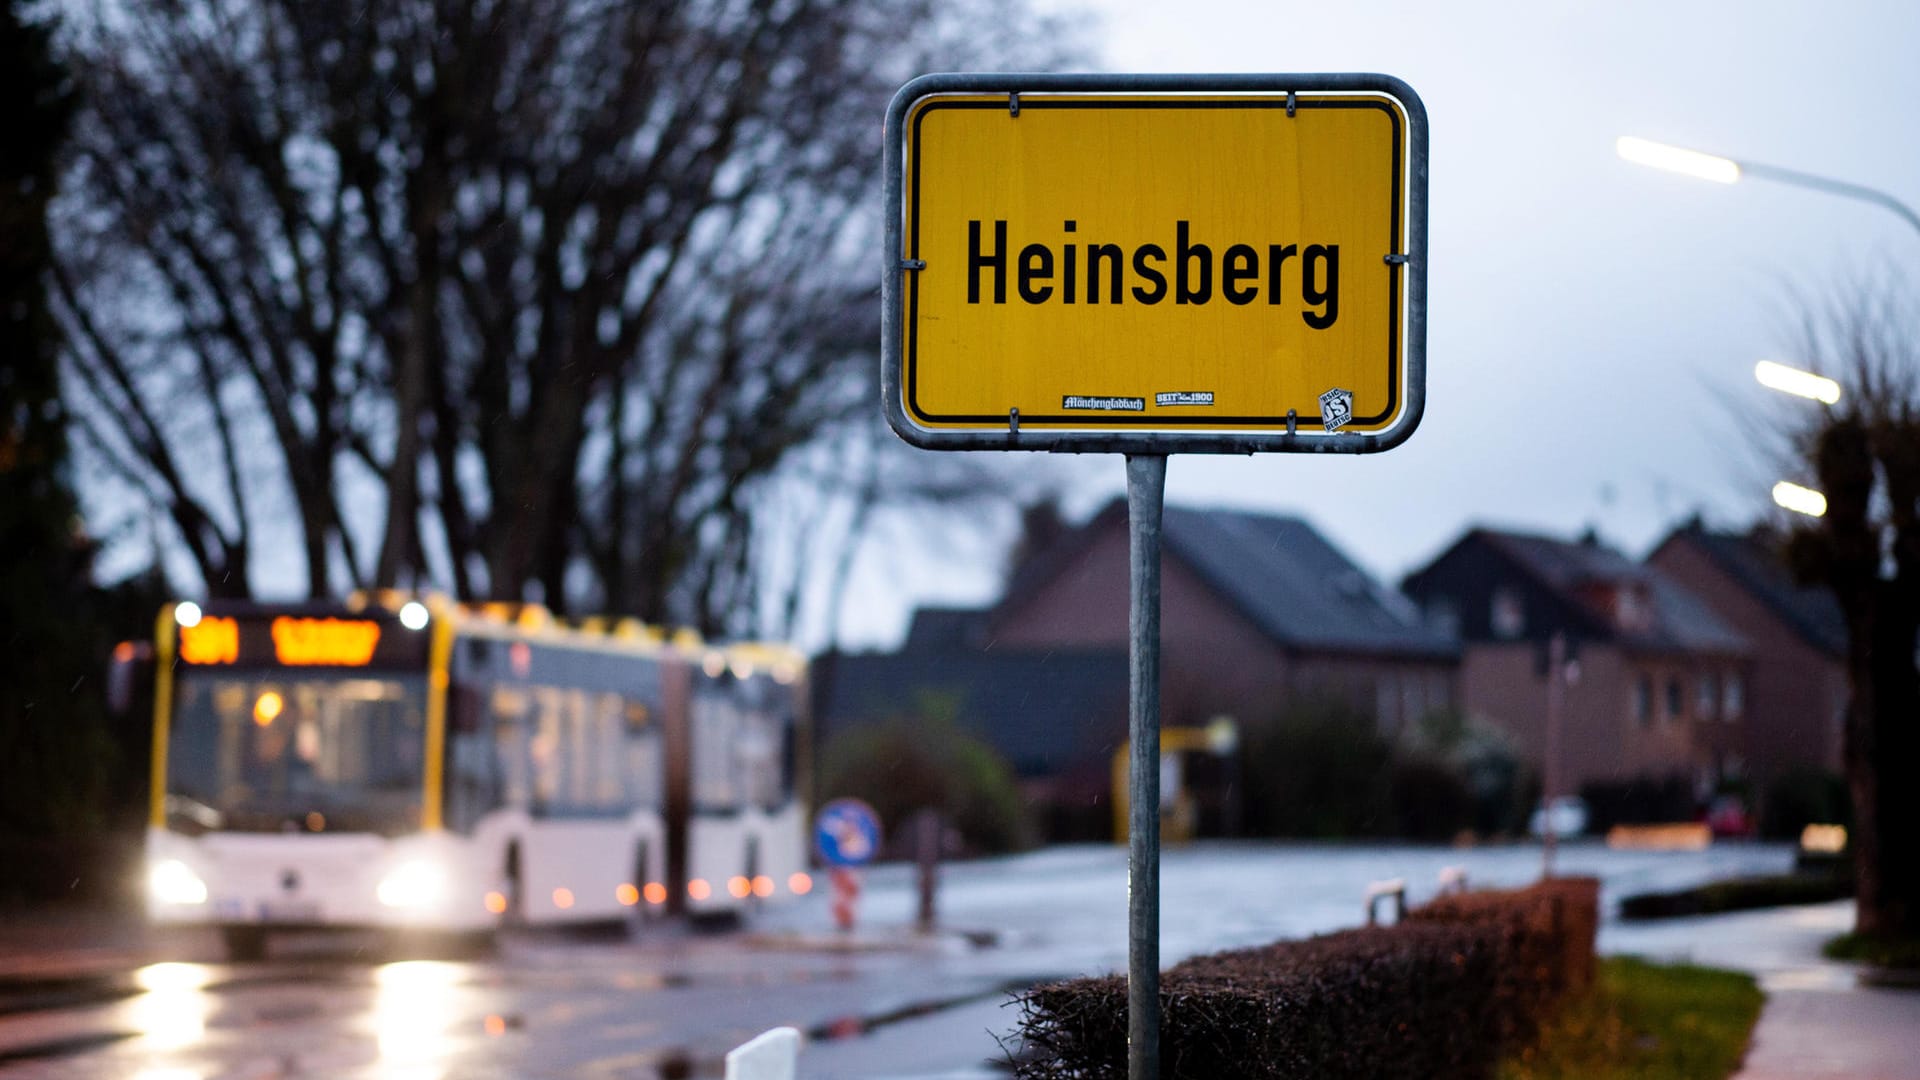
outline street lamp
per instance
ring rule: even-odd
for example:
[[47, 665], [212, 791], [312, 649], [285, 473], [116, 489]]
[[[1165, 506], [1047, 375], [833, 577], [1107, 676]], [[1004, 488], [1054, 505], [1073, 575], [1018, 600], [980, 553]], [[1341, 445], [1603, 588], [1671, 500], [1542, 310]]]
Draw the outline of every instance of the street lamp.
[[1896, 214], [1915, 230], [1920, 232], [1920, 214], [1890, 194], [1866, 186], [1771, 165], [1734, 159], [1629, 136], [1616, 139], [1616, 150], [1620, 157], [1634, 163], [1724, 184], [1732, 184], [1746, 176], [1794, 185], [1875, 204]]
[[1769, 388], [1831, 405], [1837, 404], [1841, 396], [1841, 387], [1835, 380], [1771, 361], [1762, 360], [1756, 365], [1755, 376], [1758, 382]]
[[1772, 495], [1775, 503], [1785, 509], [1811, 517], [1823, 517], [1827, 509], [1827, 500], [1821, 492], [1786, 481], [1780, 481], [1773, 486]]

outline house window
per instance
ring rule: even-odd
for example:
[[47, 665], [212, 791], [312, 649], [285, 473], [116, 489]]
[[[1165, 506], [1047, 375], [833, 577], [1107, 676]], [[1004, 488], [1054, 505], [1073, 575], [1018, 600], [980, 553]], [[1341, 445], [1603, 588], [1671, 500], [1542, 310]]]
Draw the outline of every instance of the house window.
[[1676, 722], [1684, 713], [1684, 693], [1681, 681], [1678, 677], [1669, 677], [1666, 685], [1665, 718], [1668, 723]]
[[1744, 709], [1744, 685], [1740, 674], [1727, 674], [1722, 689], [1722, 718], [1729, 723], [1740, 719]]
[[1643, 728], [1650, 726], [1652, 716], [1653, 688], [1651, 676], [1642, 674], [1635, 683], [1634, 704], [1634, 717], [1639, 726]]
[[1520, 637], [1525, 632], [1525, 619], [1522, 598], [1517, 589], [1503, 586], [1495, 589], [1492, 595], [1490, 610], [1490, 625], [1495, 638], [1512, 639]]
[[1632, 583], [1623, 583], [1618, 588], [1616, 594], [1616, 619], [1619, 626], [1623, 629], [1631, 631], [1646, 629], [1650, 621], [1643, 601], [1637, 588]]
[[1431, 629], [1447, 637], [1457, 636], [1459, 629], [1459, 613], [1454, 603], [1450, 599], [1436, 597], [1430, 600], [1425, 610], [1426, 622]]
[[1719, 689], [1717, 677], [1711, 673], [1699, 677], [1696, 700], [1696, 720], [1707, 720], [1713, 717], [1719, 698]]

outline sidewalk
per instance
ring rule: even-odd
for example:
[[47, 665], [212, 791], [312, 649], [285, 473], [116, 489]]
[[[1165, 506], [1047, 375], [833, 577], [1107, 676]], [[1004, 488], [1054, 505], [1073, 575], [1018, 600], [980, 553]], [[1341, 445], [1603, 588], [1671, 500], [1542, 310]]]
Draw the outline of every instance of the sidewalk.
[[1772, 986], [1744, 1066], [1734, 1080], [1920, 1080], [1920, 991], [1853, 987], [1806, 989]]
[[1852, 927], [1853, 911], [1850, 900], [1830, 904], [1633, 924], [1612, 923], [1603, 930], [1602, 948], [1609, 953], [1629, 953], [1746, 971], [1756, 976], [1767, 998], [1743, 1067], [1733, 1080], [1920, 1080], [1920, 990], [1878, 989], [1859, 985], [1855, 966], [1826, 960], [1819, 951], [1826, 940]]

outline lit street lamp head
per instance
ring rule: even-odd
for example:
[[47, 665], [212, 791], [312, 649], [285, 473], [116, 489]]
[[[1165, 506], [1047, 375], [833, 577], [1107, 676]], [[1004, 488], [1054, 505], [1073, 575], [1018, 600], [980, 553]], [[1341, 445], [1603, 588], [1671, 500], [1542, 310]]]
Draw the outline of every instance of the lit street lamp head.
[[1755, 374], [1757, 381], [1768, 388], [1833, 405], [1841, 399], [1841, 387], [1837, 382], [1829, 378], [1774, 362], [1762, 360], [1756, 365]]
[[1734, 160], [1631, 136], [1622, 136], [1616, 140], [1616, 152], [1626, 161], [1718, 183], [1731, 184], [1741, 179], [1741, 165]]
[[1827, 500], [1821, 492], [1782, 480], [1775, 485], [1772, 492], [1774, 500], [1782, 508], [1811, 517], [1823, 517], [1827, 509]]

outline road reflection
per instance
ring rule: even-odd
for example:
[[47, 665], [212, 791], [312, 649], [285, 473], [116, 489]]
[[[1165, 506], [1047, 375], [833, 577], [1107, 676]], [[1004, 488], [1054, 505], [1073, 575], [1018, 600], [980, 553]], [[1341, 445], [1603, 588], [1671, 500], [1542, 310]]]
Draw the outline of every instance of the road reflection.
[[135, 972], [135, 984], [145, 992], [134, 998], [129, 1005], [132, 1022], [146, 1046], [155, 1051], [180, 1051], [195, 1044], [205, 1035], [207, 1018], [213, 1005], [204, 989], [212, 979], [212, 970], [205, 965], [175, 962], [164, 962], [144, 966]]
[[454, 988], [465, 978], [465, 965], [439, 961], [403, 961], [384, 965], [374, 971], [377, 990], [374, 1002], [373, 1023], [377, 1039], [382, 1076], [424, 1080], [446, 1076], [453, 1040], [449, 1032], [455, 1018]]

